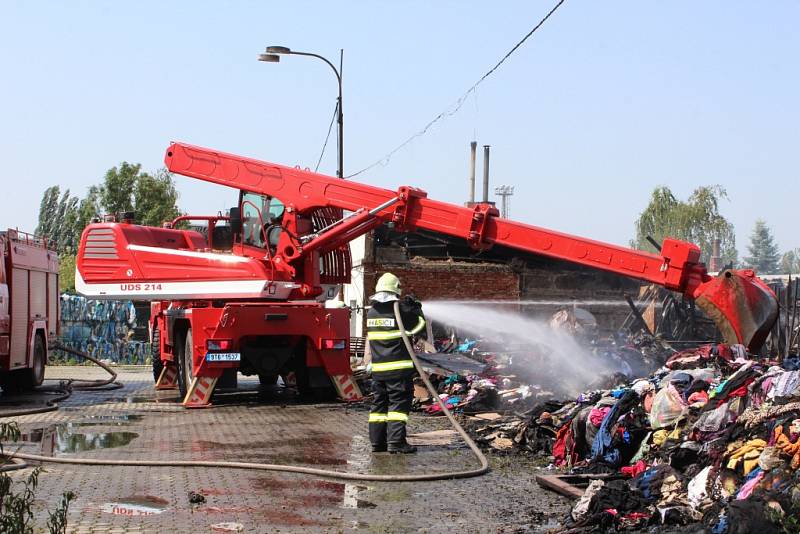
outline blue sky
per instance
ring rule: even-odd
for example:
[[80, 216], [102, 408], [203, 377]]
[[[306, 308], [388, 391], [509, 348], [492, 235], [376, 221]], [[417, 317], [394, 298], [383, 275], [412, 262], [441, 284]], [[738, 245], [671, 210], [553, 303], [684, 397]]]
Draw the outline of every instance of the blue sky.
[[[286, 57], [277, 65], [255, 60], [266, 45], [283, 45], [336, 58], [344, 48], [345, 175], [374, 162], [450, 105], [532, 27], [555, 2], [499, 2], [45, 2], [0, 0], [0, 50], [3, 74], [0, 86], [0, 152], [3, 156], [3, 178], [10, 192], [0, 215], [0, 225], [34, 229], [41, 192], [55, 183], [82, 195], [110, 167], [126, 160], [157, 170], [170, 140], [180, 140], [279, 163], [314, 168], [335, 102], [336, 81], [326, 65], [310, 58]], [[666, 184], [684, 198], [698, 185], [722, 184], [730, 194], [721, 211], [735, 224], [741, 256], [756, 217], [767, 219], [782, 250], [800, 246], [797, 207], [800, 200], [800, 71], [798, 67], [800, 2], [691, 1], [656, 2], [567, 0], [560, 10], [467, 100], [462, 109], [359, 180], [391, 188], [406, 184], [426, 189], [432, 198], [461, 203], [467, 198], [468, 142], [492, 145], [492, 185], [515, 185], [511, 217], [530, 223], [624, 245], [633, 235], [633, 224], [655, 186]], [[235, 202], [234, 191], [176, 176], [182, 211], [211, 214]], [[337, 155], [332, 140], [320, 170], [334, 175]]]

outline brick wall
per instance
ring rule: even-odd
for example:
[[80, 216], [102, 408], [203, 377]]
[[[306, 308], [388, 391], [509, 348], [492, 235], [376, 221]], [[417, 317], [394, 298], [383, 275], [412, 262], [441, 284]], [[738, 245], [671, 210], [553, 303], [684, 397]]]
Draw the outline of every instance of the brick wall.
[[391, 272], [401, 279], [405, 294], [414, 294], [421, 300], [443, 300], [488, 299], [517, 300], [520, 295], [520, 275], [507, 265], [483, 264], [477, 263], [473, 264], [443, 261], [417, 261], [409, 263], [373, 265], [371, 269], [365, 269], [364, 277], [365, 291], [371, 294], [378, 277], [385, 272]]

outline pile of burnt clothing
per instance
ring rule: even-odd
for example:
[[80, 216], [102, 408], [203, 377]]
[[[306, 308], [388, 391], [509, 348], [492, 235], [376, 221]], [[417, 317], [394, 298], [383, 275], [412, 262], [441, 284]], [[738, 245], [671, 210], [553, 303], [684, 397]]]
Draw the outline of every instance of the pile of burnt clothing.
[[528, 453], [548, 457], [553, 454], [553, 445], [556, 441], [558, 428], [562, 422], [568, 419], [571, 415], [563, 403], [556, 401], [549, 401], [540, 404], [522, 414], [513, 413], [506, 415], [491, 412], [474, 415], [466, 418], [465, 427], [479, 446], [505, 453]]
[[[493, 411], [499, 408], [500, 402], [497, 385], [498, 378], [484, 376], [451, 374], [446, 376], [438, 375], [430, 375], [430, 379], [437, 391], [439, 397], [450, 410], [459, 413], [473, 413]], [[421, 379], [417, 378], [415, 382], [415, 395], [414, 408], [429, 414], [441, 414], [441, 409], [438, 403], [433, 402]]]
[[[543, 394], [548, 398], [552, 395], [548, 392], [542, 393], [542, 389], [534, 385], [520, 384], [509, 377], [482, 375], [465, 375], [452, 374], [447, 376], [437, 375], [430, 375], [431, 381], [437, 391], [439, 397], [451, 411], [461, 414], [472, 415], [485, 412], [500, 411], [506, 412], [511, 411], [523, 412]], [[437, 402], [433, 402], [421, 379], [417, 378], [415, 382], [415, 408], [428, 414], [440, 414], [441, 410]]]
[[788, 359], [785, 366], [751, 357], [742, 346], [710, 345], [674, 354], [656, 374], [610, 391], [593, 392], [577, 400], [573, 418], [559, 422], [552, 450], [554, 462], [575, 472], [608, 473], [605, 479], [593, 481], [571, 513], [567, 526], [575, 531], [598, 532], [668, 525], [692, 525], [720, 534], [739, 532], [780, 532], [782, 522], [796, 516], [800, 509], [800, 373]]
[[[456, 351], [446, 354], [418, 354], [419, 358], [437, 392], [440, 399], [455, 413], [470, 415], [480, 413], [498, 411], [523, 413], [543, 399], [551, 399], [554, 395], [553, 391], [537, 384], [528, 382], [513, 364], [513, 357], [505, 353], [493, 353], [476, 349], [475, 342], [466, 342]], [[441, 410], [438, 404], [432, 400], [421, 379], [417, 378], [415, 382], [415, 400], [414, 407], [429, 414], [440, 414]]]
[[[452, 410], [461, 415], [493, 417], [488, 423], [485, 417], [474, 421], [467, 418], [467, 426], [477, 443], [498, 451], [542, 455], [545, 460], [552, 461], [552, 454], [559, 465], [564, 463], [564, 451], [568, 451], [575, 461], [588, 455], [602, 418], [626, 390], [617, 386], [630, 380], [630, 371], [597, 376], [589, 386], [591, 390], [571, 402], [556, 401], [565, 394], [556, 387], [563, 382], [563, 367], [551, 377], [539, 366], [530, 366], [519, 352], [510, 353], [477, 351], [474, 343], [462, 348], [472, 351], [468, 355], [471, 359], [480, 354], [479, 362], [487, 365], [480, 374], [456, 373], [447, 374], [441, 368], [453, 364], [441, 358], [431, 360], [429, 365], [438, 364], [430, 376], [439, 397]], [[612, 342], [602, 347], [595, 347], [595, 353], [601, 358], [617, 357], [621, 361], [640, 362], [647, 361], [652, 370], [651, 359], [658, 358], [663, 363], [663, 347], [649, 339], [645, 339], [636, 344], [629, 342]], [[430, 414], [439, 414], [441, 410], [418, 379], [415, 389], [415, 408]], [[576, 416], [583, 424], [589, 418], [595, 425], [587, 430], [576, 424], [576, 435], [569, 434], [567, 430]], [[644, 433], [631, 428], [634, 440]], [[589, 441], [582, 445], [588, 434]], [[642, 356], [646, 350], [650, 356]], [[631, 432], [625, 438], [631, 440]], [[596, 403], [598, 409], [591, 411]]]

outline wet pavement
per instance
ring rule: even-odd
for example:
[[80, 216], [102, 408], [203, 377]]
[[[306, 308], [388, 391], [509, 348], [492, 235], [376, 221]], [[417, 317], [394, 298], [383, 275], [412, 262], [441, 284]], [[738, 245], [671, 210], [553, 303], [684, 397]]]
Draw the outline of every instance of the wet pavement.
[[[492, 473], [475, 479], [409, 483], [346, 483], [291, 474], [225, 469], [45, 465], [37, 495], [39, 511], [55, 504], [62, 491], [74, 491], [78, 496], [70, 507], [68, 532], [82, 533], [153, 532], [443, 532], [547, 532], [568, 511], [569, 501], [538, 487], [533, 478], [540, 470], [519, 457], [492, 457]], [[245, 391], [218, 395], [212, 409], [186, 410], [177, 405], [174, 391], [153, 391], [151, 374], [146, 368], [129, 368], [118, 373], [125, 388], [106, 392], [77, 391], [55, 412], [16, 417], [25, 440], [19, 445], [22, 451], [56, 456], [125, 459], [219, 460], [288, 464], [354, 472], [384, 474], [443, 472], [475, 466], [477, 462], [461, 440], [434, 439], [413, 456], [372, 455], [366, 435], [366, 408], [341, 404], [303, 404], [281, 390], [259, 391], [257, 383], [240, 376], [240, 385]], [[50, 367], [47, 378], [101, 378], [103, 373], [87, 367]], [[411, 415], [410, 433], [448, 429], [444, 419]], [[25, 475], [24, 471], [13, 474], [16, 479]], [[37, 513], [44, 523], [47, 514]]]

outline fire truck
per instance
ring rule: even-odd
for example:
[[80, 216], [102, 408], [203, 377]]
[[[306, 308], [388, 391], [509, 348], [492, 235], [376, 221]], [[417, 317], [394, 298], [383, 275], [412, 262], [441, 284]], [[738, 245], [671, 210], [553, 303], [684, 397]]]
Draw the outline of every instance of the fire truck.
[[49, 349], [59, 332], [59, 266], [57, 252], [49, 247], [46, 239], [15, 230], [9, 229], [0, 233], [0, 340], [0, 385], [4, 392], [29, 389], [42, 384]]
[[205, 233], [177, 227], [180, 220], [161, 228], [141, 226], [125, 221], [90, 224], [82, 234], [76, 270], [76, 290], [94, 298], [146, 299], [152, 301], [152, 336], [158, 375], [156, 388], [179, 388], [186, 407], [208, 406], [217, 381], [227, 373], [257, 374], [267, 384], [280, 375], [296, 382], [300, 391], [334, 387], [343, 400], [360, 397], [349, 366], [349, 309], [329, 305], [338, 284], [349, 283], [351, 263], [349, 242], [387, 222], [402, 232], [423, 229], [463, 238], [476, 250], [485, 250], [495, 244], [628, 276], [665, 287], [691, 298], [716, 322], [726, 342], [746, 344], [752, 351], [760, 348], [777, 317], [777, 298], [752, 270], [727, 270], [714, 277], [708, 274], [695, 244], [665, 238], [660, 255], [628, 249], [500, 218], [497, 208], [487, 202], [465, 207], [432, 200], [420, 189], [404, 186], [395, 191], [181, 143], [171, 143], [164, 159], [170, 172], [239, 190], [239, 200], [227, 216], [179, 217], [206, 221]]

